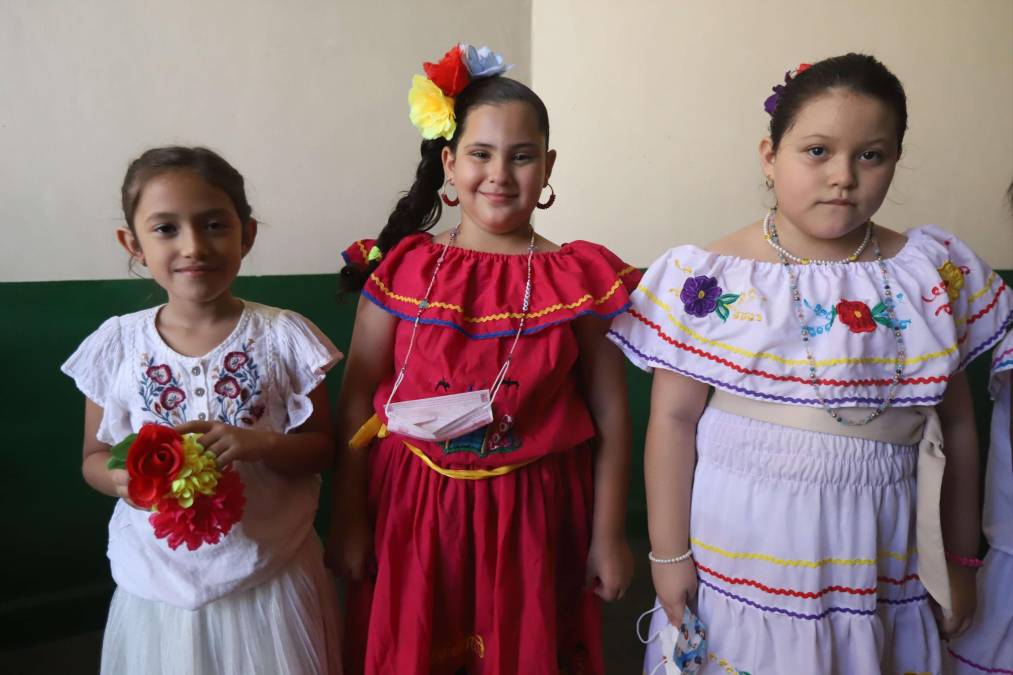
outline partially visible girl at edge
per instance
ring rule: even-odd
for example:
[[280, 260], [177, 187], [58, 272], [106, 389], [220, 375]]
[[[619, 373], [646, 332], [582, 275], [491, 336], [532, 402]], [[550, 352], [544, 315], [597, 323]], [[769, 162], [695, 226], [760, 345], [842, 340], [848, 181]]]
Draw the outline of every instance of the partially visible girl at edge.
[[[344, 462], [343, 500], [336, 505], [331, 561], [350, 575], [346, 664], [350, 673], [530, 674], [603, 672], [598, 600], [620, 598], [630, 581], [633, 561], [623, 531], [631, 438], [624, 367], [620, 352], [604, 338], [607, 320], [624, 309], [640, 274], [603, 247], [581, 240], [560, 246], [535, 233], [530, 221], [535, 208], [552, 206], [553, 193], [538, 202], [555, 163], [545, 105], [527, 86], [500, 76], [505, 68], [498, 54], [462, 45], [453, 47], [439, 64], [426, 64], [428, 79], [417, 75], [410, 95], [411, 115], [424, 137], [415, 181], [397, 205], [376, 241], [359, 242], [346, 251], [345, 288], [362, 290], [338, 412], [342, 447], [351, 440]], [[492, 414], [476, 428], [443, 418], [457, 432], [408, 431], [387, 405], [489, 389]], [[427, 231], [439, 221], [442, 199], [461, 206], [459, 224], [434, 236]]]

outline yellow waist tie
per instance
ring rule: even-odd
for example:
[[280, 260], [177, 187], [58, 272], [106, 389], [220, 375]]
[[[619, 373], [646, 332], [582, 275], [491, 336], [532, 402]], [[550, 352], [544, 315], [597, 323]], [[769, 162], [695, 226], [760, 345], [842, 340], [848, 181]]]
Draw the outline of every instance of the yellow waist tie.
[[[448, 469], [439, 466], [420, 449], [406, 441], [402, 441], [406, 448], [419, 458], [431, 469], [444, 476], [455, 479], [470, 480], [478, 480], [505, 475], [534, 462], [537, 458], [514, 464], [500, 466], [492, 469]], [[361, 450], [368, 446], [374, 438], [385, 438], [389, 435], [386, 425], [382, 423], [379, 417], [375, 414], [364, 423], [349, 441], [348, 446], [354, 450]]]

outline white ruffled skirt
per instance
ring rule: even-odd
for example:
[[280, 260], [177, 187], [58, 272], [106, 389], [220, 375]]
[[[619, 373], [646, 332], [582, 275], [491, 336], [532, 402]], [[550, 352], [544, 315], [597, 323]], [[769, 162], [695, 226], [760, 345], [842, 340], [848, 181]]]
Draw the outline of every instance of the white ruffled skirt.
[[1013, 675], [1013, 556], [994, 547], [987, 555], [977, 577], [977, 610], [972, 624], [966, 633], [950, 643], [947, 648], [947, 671], [964, 675], [980, 675], [984, 673], [992, 673]]
[[[914, 521], [917, 448], [782, 427], [708, 408], [699, 422], [697, 440], [698, 459], [692, 497], [691, 539], [699, 577], [698, 614], [708, 630], [708, 655], [701, 673], [766, 675], [815, 674], [939, 673], [941, 668], [940, 641], [926, 591], [918, 579]], [[648, 644], [644, 671], [651, 673], [661, 661], [660, 640]], [[655, 611], [649, 635], [665, 627], [666, 616]]]
[[103, 640], [101, 671], [102, 675], [341, 675], [341, 658], [339, 640], [341, 633], [340, 617], [333, 580], [323, 566], [321, 543], [313, 534], [292, 560], [273, 577], [258, 586], [231, 594], [195, 610], [180, 609], [160, 602], [143, 599], [118, 588], [113, 596]]

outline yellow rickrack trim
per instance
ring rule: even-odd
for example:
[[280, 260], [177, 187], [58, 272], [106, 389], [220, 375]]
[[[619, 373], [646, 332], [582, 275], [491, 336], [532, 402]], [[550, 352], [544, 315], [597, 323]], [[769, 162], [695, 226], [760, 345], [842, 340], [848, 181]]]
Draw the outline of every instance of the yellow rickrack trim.
[[[694, 545], [728, 558], [737, 559], [759, 560], [782, 566], [812, 568], [817, 568], [827, 565], [860, 566], [870, 566], [877, 564], [877, 559], [850, 559], [828, 558], [815, 561], [781, 559], [769, 555], [757, 553], [728, 551], [712, 545], [707, 544], [695, 538], [691, 538], [690, 542]], [[914, 550], [904, 553], [882, 551], [878, 552], [878, 559], [891, 558], [902, 562], [907, 560]]]
[[[789, 359], [767, 352], [754, 352], [726, 343], [704, 337], [678, 321], [672, 313], [671, 308], [658, 298], [646, 286], [640, 285], [637, 290], [664, 311], [669, 321], [682, 331], [701, 343], [720, 348], [736, 354], [750, 358], [767, 359], [789, 366], [803, 366], [809, 363], [807, 359]], [[885, 364], [894, 365], [898, 360], [894, 358], [874, 357], [851, 358], [846, 357], [820, 360], [815, 363], [818, 366], [873, 364]], [[911, 365], [950, 355], [957, 351], [957, 345], [955, 344], [943, 350], [909, 358], [905, 361], [905, 365]]]
[[[586, 294], [571, 303], [558, 303], [527, 314], [527, 319], [536, 319], [563, 309], [573, 309], [589, 301], [593, 301], [596, 306], [607, 302], [624, 283], [618, 279], [604, 295], [595, 300], [591, 294]], [[429, 306], [457, 312], [463, 315], [462, 320], [468, 323], [479, 323], [507, 319], [520, 319], [524, 314], [517, 312], [505, 312], [476, 317], [464, 315], [463, 306], [437, 301], [430, 301]], [[409, 304], [418, 306], [422, 300], [413, 297], [396, 294], [383, 283], [374, 273], [371, 278], [376, 285], [390, 298]], [[620, 277], [625, 276], [637, 268], [628, 266], [616, 274]]]
[[717, 664], [721, 667], [730, 675], [740, 675], [740, 671], [731, 665], [727, 660], [720, 658], [713, 652], [708, 652], [708, 660], [718, 663]]
[[[997, 273], [993, 271], [986, 280], [985, 285], [982, 289], [968, 297], [967, 307], [969, 312], [973, 303], [987, 293], [992, 290], [992, 286], [997, 275]], [[967, 323], [968, 317], [965, 313], [964, 317], [955, 317], [954, 322], [956, 326], [962, 326]]]
[[537, 458], [515, 464], [499, 466], [492, 469], [447, 469], [437, 465], [420, 449], [403, 440], [404, 445], [414, 454], [424, 461], [429, 468], [444, 476], [455, 479], [470, 480], [478, 480], [505, 475], [534, 462]]
[[368, 259], [368, 251], [365, 246], [362, 240], [358, 240], [356, 243], [358, 246], [364, 261]]

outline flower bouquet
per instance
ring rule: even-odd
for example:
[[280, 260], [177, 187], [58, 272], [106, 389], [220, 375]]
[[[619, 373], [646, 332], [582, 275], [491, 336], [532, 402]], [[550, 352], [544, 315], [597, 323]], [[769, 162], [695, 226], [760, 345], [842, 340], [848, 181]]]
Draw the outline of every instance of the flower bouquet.
[[184, 543], [191, 552], [204, 544], [217, 544], [242, 517], [245, 504], [242, 481], [232, 466], [218, 470], [215, 456], [199, 443], [197, 434], [181, 435], [170, 427], [153, 423], [142, 426], [139, 433], [130, 435], [111, 449], [111, 457], [107, 465], [111, 469], [126, 469], [130, 478], [128, 488], [129, 498], [136, 506], [152, 510], [149, 520], [157, 538], [166, 539], [170, 548], [174, 550]]

